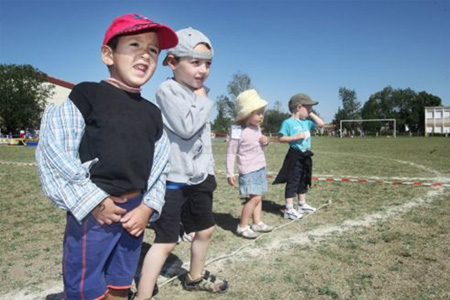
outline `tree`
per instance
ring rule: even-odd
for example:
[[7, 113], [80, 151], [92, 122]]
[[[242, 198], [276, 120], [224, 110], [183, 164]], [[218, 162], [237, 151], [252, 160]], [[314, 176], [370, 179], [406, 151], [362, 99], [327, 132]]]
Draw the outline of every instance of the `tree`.
[[229, 83], [227, 87], [229, 95], [233, 97], [233, 102], [237, 96], [242, 92], [247, 90], [253, 88], [252, 86], [250, 77], [246, 74], [244, 74], [239, 71], [236, 72], [236, 73], [232, 75], [232, 79]]
[[[361, 119], [361, 103], [357, 100], [357, 96], [355, 90], [351, 90], [344, 87], [339, 87], [339, 97], [342, 102], [342, 107], [343, 108], [339, 107], [337, 112], [334, 117], [333, 122], [337, 127], [340, 126], [340, 120], [356, 120]], [[353, 125], [347, 125], [350, 127], [354, 127], [358, 125], [354, 122]]]
[[235, 106], [233, 102], [226, 96], [220, 95], [216, 101], [217, 111], [217, 115], [212, 125], [212, 130], [215, 132], [220, 132], [224, 133], [228, 131], [232, 122], [234, 118], [235, 112]]
[[284, 113], [277, 109], [277, 105], [276, 104], [274, 109], [270, 109], [265, 112], [265, 115], [263, 124], [264, 130], [266, 134], [271, 135], [277, 134], [280, 128], [281, 124], [285, 119], [289, 118], [290, 114], [288, 113]]
[[217, 115], [212, 125], [212, 130], [216, 132], [228, 132], [229, 129], [236, 115], [235, 99], [240, 93], [244, 91], [252, 88], [251, 81], [249, 76], [238, 71], [238, 72], [232, 75], [232, 78], [227, 87], [228, 92], [230, 96], [221, 95], [217, 97], [216, 103], [217, 111]]
[[2, 131], [11, 132], [15, 132], [18, 130], [28, 128], [33, 129], [39, 126], [41, 116], [45, 107], [46, 101], [53, 93], [53, 86], [45, 84], [47, 75], [30, 65], [0, 64], [0, 125]]
[[[397, 130], [400, 132], [405, 132], [407, 127], [412, 132], [418, 134], [424, 132], [424, 110], [425, 106], [437, 106], [441, 105], [441, 100], [439, 97], [429, 94], [424, 91], [418, 93], [409, 88], [405, 89], [394, 89], [388, 85], [383, 90], [371, 95], [368, 100], [364, 105], [361, 111], [362, 117], [365, 119], [396, 119], [397, 123]], [[364, 129], [372, 131], [379, 131], [381, 124], [364, 124]]]
[[440, 97], [430, 94], [424, 91], [420, 91], [415, 98], [411, 108], [411, 112], [410, 121], [409, 125], [411, 130], [413, 130], [419, 134], [423, 135], [425, 131], [425, 107], [430, 106], [438, 106], [442, 105]]

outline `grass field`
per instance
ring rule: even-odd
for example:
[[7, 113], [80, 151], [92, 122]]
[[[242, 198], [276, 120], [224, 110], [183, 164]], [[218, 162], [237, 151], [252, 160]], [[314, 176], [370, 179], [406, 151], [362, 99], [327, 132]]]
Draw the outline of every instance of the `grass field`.
[[[284, 185], [271, 186], [263, 204], [263, 221], [277, 227], [276, 231], [264, 235], [253, 242], [237, 237], [234, 233], [242, 206], [237, 189], [228, 186], [224, 177], [226, 144], [218, 142], [214, 144], [218, 185], [214, 205], [217, 227], [209, 255], [207, 268], [228, 280], [231, 286], [227, 294], [217, 295], [184, 291], [178, 279], [164, 283], [189, 262], [189, 243], [181, 242], [170, 257], [160, 282], [161, 290], [158, 299], [405, 299], [450, 299], [450, 187], [450, 138], [396, 138], [341, 139], [325, 138], [313, 138], [314, 164], [314, 175], [323, 178], [370, 178], [386, 182], [386, 184], [314, 181], [307, 200], [321, 210], [293, 223], [283, 219], [280, 210], [283, 206]], [[61, 288], [61, 245], [64, 223], [64, 212], [54, 208], [41, 191], [34, 162], [34, 147], [0, 146], [1, 239], [0, 250], [0, 299], [60, 299]], [[285, 145], [273, 143], [265, 150], [269, 172], [277, 173], [287, 149]], [[426, 183], [443, 182], [445, 187], [410, 186], [401, 182], [417, 181]], [[147, 251], [153, 240], [153, 231], [149, 229], [146, 233], [143, 251]]]

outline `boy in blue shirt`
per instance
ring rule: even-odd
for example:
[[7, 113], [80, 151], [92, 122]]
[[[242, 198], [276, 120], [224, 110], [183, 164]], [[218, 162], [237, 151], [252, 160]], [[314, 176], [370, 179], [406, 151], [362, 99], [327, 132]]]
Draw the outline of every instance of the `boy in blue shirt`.
[[128, 14], [115, 19], [107, 30], [101, 49], [102, 61], [109, 68], [110, 77], [100, 82], [83, 82], [75, 86], [66, 101], [60, 107], [50, 106], [44, 113], [41, 125], [41, 135], [36, 154], [39, 173], [44, 192], [57, 206], [67, 211], [67, 217], [63, 248], [63, 261], [64, 299], [127, 299], [139, 259], [144, 230], [150, 217], [154, 220], [158, 218], [164, 205], [165, 183], [168, 171], [169, 143], [163, 129], [161, 110], [141, 96], [140, 89], [152, 76], [156, 68], [160, 51], [177, 45], [178, 39], [173, 29], [136, 14]]
[[[314, 101], [307, 95], [299, 93], [291, 97], [289, 104], [289, 108], [292, 115], [289, 119], [284, 120], [279, 131], [279, 142], [284, 143], [289, 143], [290, 146], [282, 167], [273, 184], [286, 183], [285, 191], [286, 207], [284, 214], [284, 218], [289, 219], [298, 219], [302, 217], [305, 212], [310, 213], [315, 212], [315, 208], [306, 203], [306, 195], [308, 188], [311, 184], [312, 165], [311, 138], [311, 132], [317, 127], [323, 127], [324, 123], [321, 118], [312, 112], [312, 106], [319, 103]], [[298, 209], [294, 210], [293, 199], [297, 195], [298, 203]]]

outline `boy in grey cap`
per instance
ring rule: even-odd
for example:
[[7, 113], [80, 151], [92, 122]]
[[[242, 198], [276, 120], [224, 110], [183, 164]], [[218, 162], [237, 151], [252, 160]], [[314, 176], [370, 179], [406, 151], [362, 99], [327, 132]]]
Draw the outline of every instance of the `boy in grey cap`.
[[[313, 213], [316, 209], [306, 203], [306, 195], [308, 188], [311, 184], [312, 167], [311, 136], [310, 132], [317, 127], [324, 127], [324, 121], [312, 111], [312, 106], [319, 103], [314, 101], [307, 95], [299, 93], [291, 97], [289, 104], [289, 108], [292, 115], [289, 119], [284, 120], [279, 131], [279, 142], [284, 143], [289, 143], [290, 146], [282, 167], [273, 184], [286, 183], [285, 191], [286, 205], [286, 209], [284, 213], [284, 218], [289, 219], [298, 219], [302, 217], [304, 213]], [[298, 208], [296, 211], [293, 206], [293, 200], [297, 196]]]
[[183, 284], [186, 290], [203, 290], [211, 292], [225, 292], [228, 288], [228, 282], [219, 280], [204, 269], [205, 262], [215, 225], [215, 221], [212, 211], [213, 192], [217, 186], [214, 174], [214, 163], [211, 140], [211, 132], [209, 118], [213, 103], [208, 97], [208, 88], [203, 85], [208, 77], [213, 56], [213, 50], [210, 40], [200, 31], [190, 28], [177, 31], [179, 42], [176, 47], [168, 49], [163, 65], [170, 67], [173, 73], [173, 77], [163, 82], [156, 93], [156, 100], [162, 112], [164, 127], [171, 144], [170, 161], [171, 169], [168, 176], [166, 186], [165, 206], [159, 219], [153, 224], [155, 229], [155, 241], [145, 257], [136, 299], [146, 299], [150, 297], [165, 260], [175, 247], [179, 237], [179, 225], [181, 221], [187, 232], [195, 232], [195, 236], [192, 241], [190, 269]]

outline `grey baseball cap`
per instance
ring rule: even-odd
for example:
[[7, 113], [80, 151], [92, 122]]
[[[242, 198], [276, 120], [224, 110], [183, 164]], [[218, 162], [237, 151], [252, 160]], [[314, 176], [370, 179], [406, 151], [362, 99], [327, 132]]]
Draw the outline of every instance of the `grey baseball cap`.
[[[182, 29], [176, 32], [178, 39], [178, 44], [174, 47], [167, 50], [166, 57], [163, 62], [163, 65], [167, 65], [167, 56], [171, 54], [176, 57], [190, 57], [202, 59], [212, 59], [214, 53], [212, 45], [209, 39], [201, 32], [190, 27], [188, 28]], [[207, 44], [211, 50], [211, 52], [207, 53], [193, 50], [200, 43]]]

